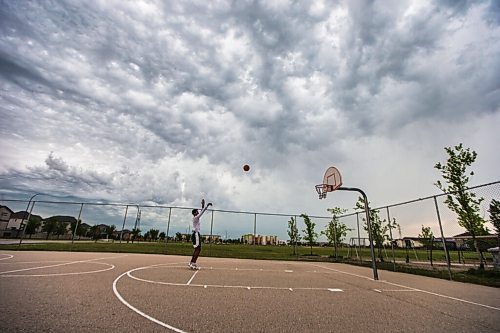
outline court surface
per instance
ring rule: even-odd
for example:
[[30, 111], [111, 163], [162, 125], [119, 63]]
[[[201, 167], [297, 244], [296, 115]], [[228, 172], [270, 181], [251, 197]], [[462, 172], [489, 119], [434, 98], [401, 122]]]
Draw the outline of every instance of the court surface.
[[0, 251], [0, 332], [172, 332], [419, 332], [500, 332], [500, 289], [379, 270], [379, 281], [372, 280], [372, 269], [341, 264], [227, 259], [201, 257], [198, 261], [202, 269], [196, 272], [187, 268], [188, 257], [138, 254], [101, 253]]

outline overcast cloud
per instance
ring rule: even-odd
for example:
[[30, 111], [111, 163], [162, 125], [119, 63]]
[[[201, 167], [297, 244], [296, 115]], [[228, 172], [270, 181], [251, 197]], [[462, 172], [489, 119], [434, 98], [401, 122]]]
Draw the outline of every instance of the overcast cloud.
[[[67, 1], [0, 1], [0, 188], [4, 198], [27, 198], [37, 192], [83, 200], [193, 206], [204, 196], [220, 209], [325, 215], [328, 207], [354, 208], [355, 196], [344, 194], [330, 194], [328, 202], [318, 200], [313, 185], [320, 183], [327, 167], [334, 164], [342, 171], [345, 186], [362, 187], [375, 207], [439, 193], [434, 185], [440, 174], [432, 166], [446, 158], [443, 148], [460, 143], [478, 152], [472, 185], [499, 180], [500, 104], [500, 9], [497, 1], [177, 1]], [[249, 173], [242, 172], [242, 165], [248, 163], [252, 168]]]

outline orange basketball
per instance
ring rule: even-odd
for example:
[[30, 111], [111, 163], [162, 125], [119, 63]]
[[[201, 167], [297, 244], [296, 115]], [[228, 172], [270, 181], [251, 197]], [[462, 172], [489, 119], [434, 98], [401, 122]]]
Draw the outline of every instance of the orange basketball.
[[250, 170], [250, 166], [246, 164], [243, 166], [243, 170], [246, 172], [248, 172]]

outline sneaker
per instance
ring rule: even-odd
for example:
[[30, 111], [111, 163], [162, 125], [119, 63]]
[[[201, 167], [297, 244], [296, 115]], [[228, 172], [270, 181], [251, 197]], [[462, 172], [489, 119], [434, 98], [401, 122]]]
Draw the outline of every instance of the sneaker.
[[195, 270], [199, 270], [199, 268], [196, 263], [189, 263], [188, 265], [190, 269]]

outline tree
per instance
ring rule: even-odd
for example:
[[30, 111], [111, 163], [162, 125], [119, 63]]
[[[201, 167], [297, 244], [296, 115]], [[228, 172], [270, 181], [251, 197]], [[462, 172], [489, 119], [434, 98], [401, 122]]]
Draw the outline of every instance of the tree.
[[497, 234], [497, 246], [500, 246], [500, 201], [498, 201], [494, 199], [492, 199], [489, 206], [489, 210], [488, 210], [490, 214], [489, 217], [494, 229]]
[[26, 226], [25, 234], [28, 234], [30, 239], [32, 236], [32, 234], [36, 233], [37, 228], [39, 228], [41, 224], [40, 220], [37, 218], [32, 216], [28, 222]]
[[88, 227], [82, 225], [80, 220], [76, 231], [76, 235], [80, 238], [79, 239], [83, 236], [85, 236], [88, 232]]
[[[430, 227], [426, 227], [422, 224], [421, 234], [418, 235], [418, 237], [426, 248], [427, 252], [427, 256], [430, 261], [432, 267], [433, 264], [432, 255], [432, 253], [434, 236], [432, 231]], [[429, 249], [430, 251], [430, 257], [429, 254]]]
[[162, 241], [164, 241], [166, 237], [166, 236], [165, 232], [161, 232], [159, 235], [159, 239]]
[[46, 232], [47, 234], [46, 238], [48, 241], [49, 236], [56, 230], [57, 224], [57, 220], [55, 217], [51, 217], [44, 221], [44, 222], [42, 226], [42, 232]]
[[108, 239], [112, 238], [114, 243], [113, 235], [116, 230], [116, 226], [115, 225], [111, 225], [106, 227], [106, 232], [105, 230]]
[[151, 229], [150, 228], [149, 233], [151, 240], [156, 241], [158, 238], [159, 230], [157, 229]]
[[471, 166], [475, 161], [477, 156], [476, 152], [466, 148], [461, 143], [453, 147], [445, 147], [445, 150], [449, 157], [445, 164], [439, 162], [435, 164], [434, 168], [440, 171], [444, 179], [447, 186], [438, 180], [435, 184], [438, 188], [447, 194], [444, 202], [447, 204], [448, 208], [457, 214], [459, 226], [463, 227], [471, 234], [474, 247], [480, 258], [480, 268], [484, 270], [484, 264], [482, 252], [478, 245], [476, 236], [483, 235], [488, 233], [484, 226], [485, 222], [479, 213], [480, 203], [485, 199], [481, 198], [477, 198], [475, 193], [467, 190], [470, 177], [474, 175], [473, 171], [467, 171], [467, 168]]
[[[379, 216], [379, 210], [372, 210], [369, 208], [372, 233], [372, 239], [374, 243], [378, 250], [378, 256], [381, 262], [384, 262], [382, 251], [384, 241], [389, 239], [387, 233], [389, 230], [389, 228], [394, 229], [398, 227], [395, 219], [393, 219], [393, 223], [384, 223], [388, 221], [382, 220]], [[355, 210], [365, 211], [364, 199], [363, 197], [359, 197], [356, 205]], [[364, 223], [364, 229], [368, 232], [368, 227], [367, 223], [366, 218], [363, 218]], [[370, 204], [368, 201], [368, 208]]]
[[97, 225], [95, 225], [91, 227], [89, 231], [90, 233], [91, 238], [95, 240], [96, 243], [100, 236], [100, 227]]
[[55, 234], [57, 235], [57, 239], [59, 239], [60, 235], [64, 235], [67, 233], [68, 229], [68, 223], [63, 221], [57, 221], [57, 222], [55, 230]]
[[296, 221], [293, 216], [288, 222], [288, 228], [287, 232], [290, 239], [290, 244], [294, 244], [293, 251], [293, 255], [296, 255], [296, 252], [295, 245], [300, 241], [301, 237], [298, 230], [297, 226]]
[[327, 209], [328, 212], [332, 213], [332, 220], [328, 224], [325, 230], [320, 233], [323, 234], [328, 238], [329, 244], [334, 246], [334, 257], [337, 258], [337, 248], [338, 246], [346, 236], [348, 231], [352, 230], [343, 223], [338, 221], [338, 216], [346, 212], [346, 209], [342, 209], [338, 207], [334, 207], [336, 208]]
[[176, 241], [182, 241], [182, 234], [180, 232], [176, 232], [175, 237]]
[[314, 222], [312, 222], [307, 214], [303, 214], [299, 215], [304, 219], [304, 222], [307, 228], [302, 231], [305, 233], [303, 239], [308, 242], [308, 243], [310, 247], [311, 253], [312, 256], [312, 247], [316, 241], [316, 240], [318, 236], [314, 229], [316, 225]]
[[135, 228], [131, 230], [132, 238], [132, 244], [136, 238], [140, 236], [141, 230], [139, 228]]

